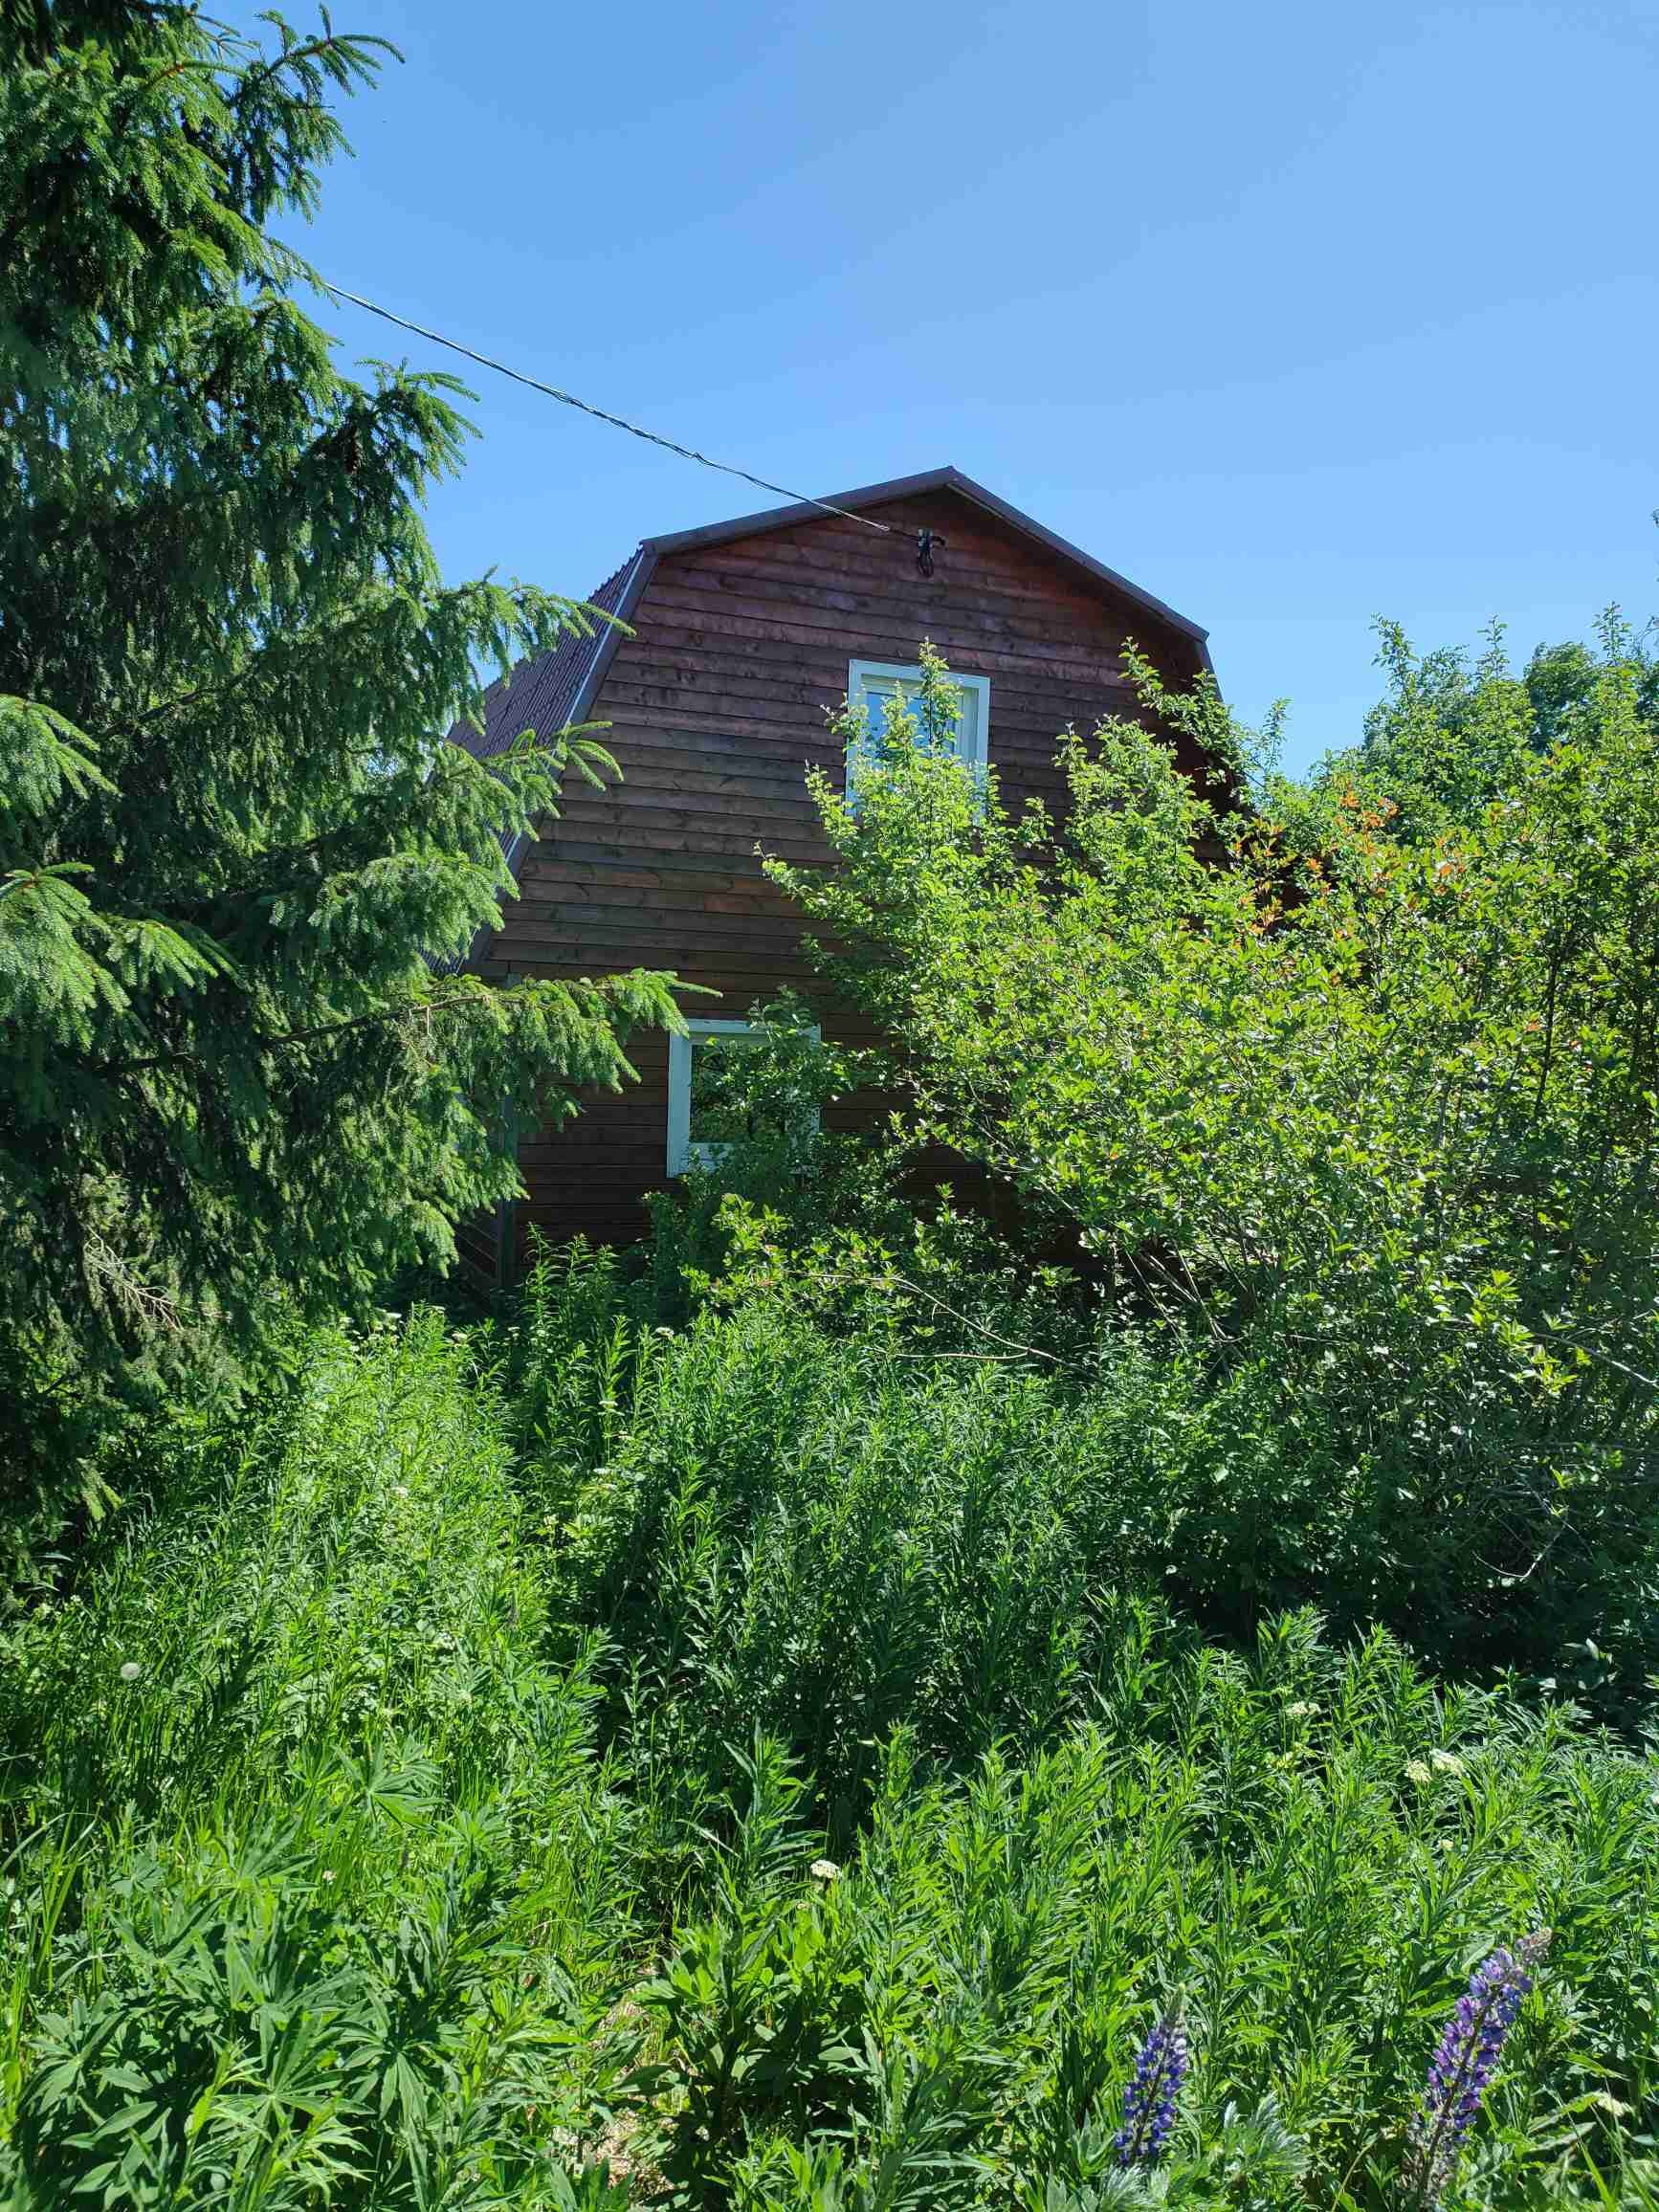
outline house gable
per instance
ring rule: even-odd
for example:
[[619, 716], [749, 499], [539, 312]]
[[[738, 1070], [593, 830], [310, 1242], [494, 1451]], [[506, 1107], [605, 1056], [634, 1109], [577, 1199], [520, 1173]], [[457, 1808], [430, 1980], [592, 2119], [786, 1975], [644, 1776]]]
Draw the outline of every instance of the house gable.
[[1207, 632], [1199, 625], [950, 466], [834, 495], [830, 501], [798, 503], [646, 541], [645, 546], [659, 555], [690, 551], [833, 519], [830, 510], [869, 517], [903, 531], [885, 511], [898, 501], [947, 494], [1004, 525], [1010, 534], [1049, 552], [1058, 564], [1087, 578], [1158, 625], [1172, 627], [1205, 648]]
[[[800, 502], [690, 530], [650, 538], [591, 595], [590, 607], [630, 626], [666, 561], [672, 573], [719, 572], [721, 549], [732, 548], [731, 562], [785, 567], [798, 562], [802, 587], [811, 588], [815, 570], [827, 579], [853, 577], [875, 562], [874, 546], [883, 546], [883, 575], [896, 586], [911, 561], [920, 584], [949, 579], [949, 520], [967, 530], [970, 543], [958, 548], [955, 575], [981, 574], [972, 549], [996, 535], [1041, 567], [1045, 555], [1055, 596], [1096, 600], [1122, 637], [1131, 636], [1161, 664], [1160, 643], [1176, 645], [1173, 673], [1210, 668], [1206, 630], [950, 466], [837, 494], [827, 502]], [[595, 718], [600, 692], [627, 630], [602, 622], [589, 631], [572, 631], [555, 650], [489, 689], [482, 731], [457, 721], [450, 738], [481, 759], [505, 749], [525, 727], [550, 732]], [[921, 574], [920, 534], [932, 539], [933, 577]], [[849, 514], [881, 523], [892, 544], [848, 519]], [[904, 604], [926, 612], [926, 597]], [[824, 535], [827, 526], [838, 532], [839, 545]], [[775, 536], [780, 543], [762, 547], [755, 542]]]

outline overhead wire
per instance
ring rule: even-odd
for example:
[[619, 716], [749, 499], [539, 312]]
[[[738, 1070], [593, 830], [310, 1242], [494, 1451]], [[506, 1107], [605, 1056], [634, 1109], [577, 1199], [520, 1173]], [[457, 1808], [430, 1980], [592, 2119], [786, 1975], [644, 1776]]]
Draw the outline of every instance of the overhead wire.
[[571, 393], [491, 357], [320, 276], [317, 280], [326, 292], [415, 335], [433, 343], [591, 417], [688, 460], [739, 478], [758, 488], [854, 522], [881, 534], [891, 534], [891, 527], [826, 501], [793, 491], [735, 465], [719, 461], [596, 406]]

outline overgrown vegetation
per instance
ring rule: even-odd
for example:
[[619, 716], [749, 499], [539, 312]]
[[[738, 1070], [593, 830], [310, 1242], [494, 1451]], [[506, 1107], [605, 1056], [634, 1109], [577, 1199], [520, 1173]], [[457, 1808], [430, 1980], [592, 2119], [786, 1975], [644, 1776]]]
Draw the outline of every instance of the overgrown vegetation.
[[[1301, 788], [1274, 777], [1243, 790], [1248, 743], [1209, 686], [1177, 698], [1138, 663], [1143, 716], [1065, 742], [1072, 809], [1058, 830], [1036, 808], [1015, 822], [954, 756], [949, 673], [931, 657], [915, 717], [898, 717], [850, 803], [819, 779], [815, 792], [837, 866], [773, 868], [832, 945], [822, 960], [836, 991], [893, 1039], [901, 1147], [940, 1140], [1073, 1228], [1104, 1281], [1106, 1319], [1154, 1359], [1164, 1501], [1183, 1527], [1183, 1582], [1228, 1626], [1312, 1591], [1347, 1622], [1382, 1618], [1456, 1664], [1515, 1662], [1551, 1673], [1573, 1646], [1635, 1692], [1658, 1661], [1659, 1247], [1653, 1177], [1659, 1096], [1659, 736], [1648, 662], [1616, 621], [1546, 731], [1529, 689], [1490, 658], [1455, 681], [1389, 645], [1395, 693], [1363, 749]], [[1219, 767], [1207, 793], [1180, 772], [1157, 728], [1183, 730]]]
[[34, 2205], [568, 2204], [1078, 2206], [1139, 2200], [1113, 2147], [1122, 2090], [1159, 2009], [1181, 1991], [1196, 2060], [1157, 2179], [1174, 2203], [1399, 2205], [1407, 2124], [1441, 2024], [1476, 1957], [1544, 1925], [1555, 1939], [1459, 2178], [1459, 2203], [1497, 2206], [1654, 2201], [1643, 2143], [1655, 2108], [1659, 1821], [1651, 1759], [1586, 1730], [1568, 1709], [1434, 1684], [1382, 1632], [1340, 1648], [1305, 1612], [1270, 1621], [1236, 1653], [1207, 1648], [1122, 1583], [1110, 1540], [1054, 1467], [1053, 1414], [1029, 1390], [873, 1338], [807, 1361], [795, 1319], [757, 1306], [668, 1335], [623, 1313], [610, 1268], [548, 1269], [511, 1341], [447, 1337], [434, 1317], [297, 1344], [282, 1386], [237, 1423], [181, 1413], [166, 1438], [166, 1489], [84, 1555], [74, 1591], [11, 1630], [3, 1677], [8, 1872], [5, 2089], [11, 2201]]
[[[1304, 791], [1270, 783], [1207, 868], [1187, 848], [1224, 827], [1137, 729], [1070, 748], [1080, 827], [1045, 873], [927, 729], [895, 725], [871, 762], [834, 879], [798, 883], [891, 1040], [878, 1058], [823, 1047], [793, 1004], [713, 1077], [721, 1135], [639, 1258], [548, 1253], [513, 1307], [468, 1325], [425, 1313], [273, 1338], [256, 1397], [239, 1411], [203, 1381], [125, 1440], [122, 1518], [80, 1545], [8, 1630], [2, 1684], [8, 1899], [1, 2175], [18, 2205], [610, 2205], [1076, 2212], [1134, 2201], [1353, 2212], [1659, 2203], [1659, 1761], [1648, 1732], [1654, 1561], [1644, 1034], [1652, 729], [1626, 664], [1610, 654], [1567, 737], [1515, 750], [1517, 785], [1427, 837], [1397, 835], [1381, 757], [1338, 763]], [[1025, 1211], [916, 1198], [917, 1161], [938, 1137], [1023, 1194]], [[823, 1114], [869, 1081], [886, 1086], [885, 1135], [832, 1134]], [[1555, 960], [1557, 1043], [1538, 1060], [1538, 963]], [[1190, 1085], [1232, 1082], [1225, 1117]], [[1078, 1004], [1049, 1019], [1062, 966]]]
[[[308, 204], [371, 42], [274, 29], [261, 53], [170, 0], [11, 7], [0, 93], [1, 706], [0, 1073], [0, 1563], [16, 1570], [0, 1630], [0, 2190], [9, 2205], [435, 2212], [678, 2204], [693, 2212], [1089, 2212], [1129, 2203], [1345, 2212], [1659, 2205], [1659, 672], [1614, 617], [1596, 647], [1419, 659], [1385, 630], [1389, 690], [1355, 749], [1291, 784], [1205, 688], [1175, 698], [1135, 659], [1140, 714], [1062, 741], [1071, 813], [1014, 821], [955, 757], [950, 673], [925, 647], [919, 697], [855, 740], [852, 793], [814, 786], [837, 866], [773, 869], [817, 927], [833, 993], [875, 1023], [878, 1052], [825, 1044], [804, 1000], [766, 1008], [757, 1037], [696, 1063], [697, 1161], [638, 1255], [544, 1253], [520, 1297], [489, 1318], [377, 1304], [410, 1262], [445, 1260], [455, 1215], [511, 1190], [502, 1112], [561, 1116], [579, 1081], [621, 1079], [627, 1022], [677, 1019], [664, 978], [489, 990], [452, 966], [503, 887], [502, 844], [550, 812], [562, 770], [606, 766], [567, 732], [481, 766], [439, 737], [487, 657], [540, 648], [584, 612], [530, 590], [438, 584], [417, 505], [462, 430], [441, 379], [339, 377], [265, 222]], [[1171, 728], [1217, 768], [1203, 789], [1176, 771]]]

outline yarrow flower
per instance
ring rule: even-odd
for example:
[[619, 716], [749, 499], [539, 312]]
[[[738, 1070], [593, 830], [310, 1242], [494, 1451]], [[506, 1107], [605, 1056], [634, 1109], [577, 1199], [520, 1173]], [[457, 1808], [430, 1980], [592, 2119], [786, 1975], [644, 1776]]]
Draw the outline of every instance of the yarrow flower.
[[1405, 2174], [1421, 2208], [1435, 2205], [1452, 2178], [1463, 2143], [1495, 2070], [1506, 2039], [1552, 1938], [1550, 1930], [1541, 1930], [1518, 1942], [1514, 1952], [1500, 1946], [1477, 1968], [1445, 2030], [1432, 2061], [1423, 2097], [1411, 2123]]
[[1131, 2082], [1124, 2092], [1121, 2127], [1114, 2141], [1120, 2167], [1156, 2160], [1173, 2129], [1178, 2096], [1191, 2059], [1181, 2007], [1178, 2002], [1165, 2013], [1142, 2045]]
[[810, 1877], [827, 1884], [834, 1881], [840, 1875], [840, 1869], [837, 1863], [826, 1858], [820, 1858], [812, 1862], [809, 1869]]

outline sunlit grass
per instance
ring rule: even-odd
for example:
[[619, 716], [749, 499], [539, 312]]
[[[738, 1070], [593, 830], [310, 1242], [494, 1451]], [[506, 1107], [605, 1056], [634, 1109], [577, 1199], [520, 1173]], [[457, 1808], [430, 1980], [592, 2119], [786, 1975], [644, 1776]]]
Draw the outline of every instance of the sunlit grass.
[[1659, 2106], [1659, 1767], [1565, 1710], [1431, 1679], [1384, 1635], [1327, 1644], [1312, 1612], [1283, 1616], [1230, 1651], [1170, 1623], [1122, 1522], [1143, 1468], [1102, 1410], [1080, 1428], [1054, 1396], [1018, 1373], [906, 1357], [861, 1336], [811, 1344], [763, 1309], [666, 1335], [623, 1317], [603, 1271], [544, 1281], [517, 1335], [458, 1337], [429, 1316], [361, 1338], [322, 1337], [256, 1415], [158, 1432], [151, 1501], [81, 1558], [73, 1586], [8, 1632], [3, 1699], [8, 1869], [0, 2087], [9, 2201], [24, 2205], [458, 2206], [677, 2201], [694, 2205], [1083, 2207], [1129, 2200], [1111, 2147], [1135, 2051], [1179, 1992], [1195, 2054], [1161, 2178], [1173, 2203], [1402, 2206], [1405, 2131], [1437, 2035], [1477, 1958], [1541, 1926], [1556, 1932], [1448, 2202], [1493, 2207], [1654, 2202], [1650, 2135]]

